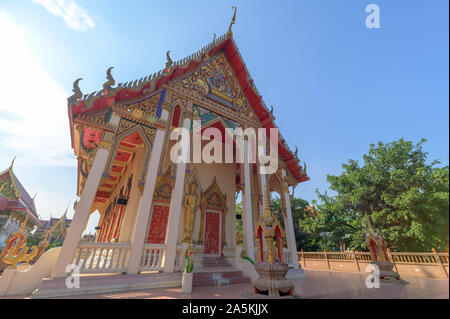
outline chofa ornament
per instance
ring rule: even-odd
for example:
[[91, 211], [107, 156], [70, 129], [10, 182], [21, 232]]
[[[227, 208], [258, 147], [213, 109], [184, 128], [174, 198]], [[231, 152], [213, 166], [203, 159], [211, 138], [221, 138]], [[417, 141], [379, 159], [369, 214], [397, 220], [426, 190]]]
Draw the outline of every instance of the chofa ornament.
[[384, 262], [389, 261], [388, 255], [387, 254], [387, 250], [386, 243], [382, 236], [377, 232], [375, 232], [373, 228], [369, 218], [367, 214], [365, 214], [366, 219], [368, 224], [369, 231], [366, 235], [366, 239], [365, 244], [369, 248], [371, 255], [373, 261], [380, 261]]
[[378, 232], [375, 232], [371, 223], [369, 216], [365, 214], [369, 230], [369, 231], [366, 235], [366, 244], [370, 251], [372, 262], [371, 260], [371, 265], [378, 267], [379, 273], [379, 277], [381, 280], [394, 281], [404, 283], [400, 276], [397, 272], [393, 270], [394, 264], [390, 260], [388, 254], [385, 240], [382, 237]]

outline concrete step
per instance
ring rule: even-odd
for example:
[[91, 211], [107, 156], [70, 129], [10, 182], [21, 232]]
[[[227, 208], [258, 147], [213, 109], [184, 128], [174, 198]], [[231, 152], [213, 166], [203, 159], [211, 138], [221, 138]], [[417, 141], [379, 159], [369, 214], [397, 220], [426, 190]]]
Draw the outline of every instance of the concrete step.
[[250, 278], [243, 276], [242, 272], [234, 269], [230, 270], [216, 271], [209, 271], [209, 269], [205, 269], [203, 273], [201, 269], [200, 272], [194, 272], [193, 279], [193, 286], [205, 286], [228, 285], [242, 283], [249, 283], [251, 282]]
[[203, 257], [202, 264], [203, 267], [231, 267], [231, 264], [223, 257]]

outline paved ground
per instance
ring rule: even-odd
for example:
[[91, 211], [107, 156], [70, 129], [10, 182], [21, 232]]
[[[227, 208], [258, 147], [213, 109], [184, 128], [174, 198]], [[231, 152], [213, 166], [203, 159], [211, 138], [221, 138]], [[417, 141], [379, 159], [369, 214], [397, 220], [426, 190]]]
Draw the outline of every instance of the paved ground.
[[[303, 298], [310, 299], [358, 299], [362, 298], [367, 299], [449, 299], [449, 280], [424, 279], [407, 277], [404, 278], [407, 284], [391, 283], [381, 283], [380, 288], [367, 289], [365, 283], [367, 276], [352, 273], [304, 270], [308, 277], [303, 279], [291, 279], [295, 284], [296, 293]], [[73, 296], [68, 298], [111, 299], [127, 298], [152, 299], [209, 299], [213, 298], [228, 299], [238, 299], [245, 298], [243, 295], [253, 290], [251, 284], [237, 284], [232, 286], [200, 287], [194, 287], [192, 294], [187, 294], [181, 293], [181, 288], [166, 288], [124, 292], [98, 294], [92, 295]]]

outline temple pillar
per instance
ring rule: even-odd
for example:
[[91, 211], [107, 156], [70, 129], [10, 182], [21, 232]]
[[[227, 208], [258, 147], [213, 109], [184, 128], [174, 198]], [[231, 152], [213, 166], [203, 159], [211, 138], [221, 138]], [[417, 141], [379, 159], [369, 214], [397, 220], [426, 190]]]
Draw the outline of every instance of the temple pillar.
[[244, 141], [244, 181], [243, 208], [243, 221], [244, 241], [246, 248], [248, 258], [249, 257], [253, 260], [255, 260], [255, 254], [253, 234], [253, 224], [252, 217], [253, 219], [252, 210], [252, 204], [250, 170], [249, 158], [248, 141], [246, 138]]
[[108, 132], [104, 132], [102, 140], [99, 145], [92, 165], [85, 185], [71, 223], [63, 243], [60, 254], [57, 260], [51, 276], [53, 278], [62, 278], [66, 276], [66, 269], [67, 265], [72, 264], [74, 256], [80, 240], [82, 236], [83, 230], [89, 218], [91, 212], [91, 208], [107, 162], [111, 147], [111, 144], [114, 137], [114, 133]]
[[[149, 224], [154, 191], [157, 175], [158, 168], [161, 156], [164, 139], [165, 131], [164, 129], [158, 129], [155, 135], [155, 137], [148, 166], [146, 179], [144, 188], [136, 218], [134, 229], [131, 241], [131, 249], [127, 265], [127, 274], [138, 274], [140, 263], [147, 233], [147, 227]], [[168, 116], [168, 112], [164, 109], [161, 119], [166, 120]]]
[[[258, 137], [263, 141], [262, 145], [258, 145], [258, 154], [257, 158], [258, 162], [258, 169], [257, 174], [259, 174], [260, 184], [260, 188], [259, 193], [262, 194], [262, 203], [265, 203], [266, 192], [267, 182], [267, 175], [265, 172], [265, 165], [261, 162], [261, 158], [262, 156], [266, 156], [266, 134], [262, 134]], [[260, 205], [259, 217], [260, 216], [264, 213], [264, 205]]]
[[[282, 186], [282, 190], [285, 201], [286, 209], [285, 227], [287, 246], [290, 254], [290, 258], [292, 265], [294, 269], [298, 269], [299, 267], [297, 251], [293, 221], [291, 208], [290, 195], [288, 191]], [[282, 169], [283, 181], [286, 177], [286, 172]]]
[[[165, 251], [162, 262], [164, 266], [164, 272], [173, 272], [174, 270], [176, 257], [178, 233], [179, 233], [181, 217], [181, 205], [182, 205], [186, 166], [188, 152], [183, 151], [182, 153], [183, 157], [177, 165], [175, 185], [172, 193], [166, 232], [165, 243]], [[183, 122], [183, 128], [189, 131], [191, 124], [191, 118], [185, 118]]]

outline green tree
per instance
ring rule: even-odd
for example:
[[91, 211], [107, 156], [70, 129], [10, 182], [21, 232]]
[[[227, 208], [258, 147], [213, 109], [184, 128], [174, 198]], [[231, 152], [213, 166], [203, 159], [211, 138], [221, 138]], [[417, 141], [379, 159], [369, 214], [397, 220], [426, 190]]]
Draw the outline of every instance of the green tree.
[[34, 234], [29, 234], [27, 238], [26, 245], [29, 247], [36, 246], [42, 241], [43, 237], [44, 234], [40, 232], [38, 233], [35, 232]]
[[[309, 205], [308, 201], [298, 198], [293, 197], [291, 200], [291, 209], [293, 221], [294, 230], [296, 242], [297, 250], [303, 249], [305, 251], [314, 251], [319, 249], [320, 238], [317, 234], [304, 232], [304, 231], [300, 226], [300, 222], [306, 218], [305, 210]], [[281, 214], [282, 210], [281, 199], [279, 198], [273, 198], [271, 201], [271, 212], [279, 212], [278, 217], [284, 229], [285, 228], [284, 219]]]
[[243, 245], [243, 233], [242, 214], [242, 202], [240, 202], [236, 204], [236, 242], [238, 245], [241, 244]]
[[423, 139], [415, 145], [411, 142], [401, 139], [384, 145], [381, 141], [376, 145], [372, 144], [367, 155], [363, 155], [363, 162], [361, 166], [358, 161], [350, 160], [342, 166], [344, 171], [338, 176], [328, 175], [327, 179], [330, 185], [330, 190], [334, 192], [333, 196], [317, 192], [320, 203], [316, 209], [318, 215], [301, 220], [301, 227], [312, 234], [320, 235], [320, 244], [327, 249], [342, 247], [358, 249], [366, 249], [364, 242], [367, 225], [364, 215], [369, 215], [375, 229], [381, 233], [390, 248], [397, 251], [430, 251], [433, 247], [439, 250], [448, 249], [449, 199], [449, 167], [436, 167], [440, 162], [426, 163], [427, 155], [422, 149]]

